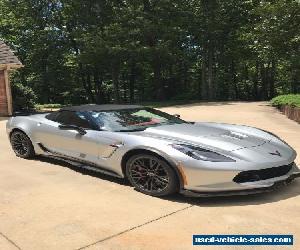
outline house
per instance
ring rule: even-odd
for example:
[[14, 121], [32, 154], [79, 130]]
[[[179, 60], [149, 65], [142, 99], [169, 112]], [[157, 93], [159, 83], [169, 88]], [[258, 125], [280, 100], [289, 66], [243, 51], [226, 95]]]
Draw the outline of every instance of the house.
[[9, 71], [15, 69], [19, 68], [23, 66], [22, 64], [12, 51], [4, 42], [0, 40], [0, 116], [8, 116], [12, 115], [13, 111], [12, 102], [11, 88], [9, 80]]

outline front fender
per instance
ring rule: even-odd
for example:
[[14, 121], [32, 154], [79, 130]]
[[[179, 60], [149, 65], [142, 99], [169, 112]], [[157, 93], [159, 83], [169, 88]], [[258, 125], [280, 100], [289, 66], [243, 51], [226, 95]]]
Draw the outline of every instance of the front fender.
[[35, 143], [36, 141], [34, 135], [33, 125], [33, 121], [29, 119], [26, 117], [12, 117], [7, 121], [6, 126], [6, 131], [9, 138], [12, 131], [13, 131], [17, 129], [25, 133], [30, 139], [32, 143], [36, 154], [42, 154], [43, 152], [39, 146]]

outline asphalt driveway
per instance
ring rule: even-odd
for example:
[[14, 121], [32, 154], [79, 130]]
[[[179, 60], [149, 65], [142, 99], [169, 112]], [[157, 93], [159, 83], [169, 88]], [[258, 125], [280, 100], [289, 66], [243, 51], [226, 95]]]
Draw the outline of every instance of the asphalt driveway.
[[[25, 160], [15, 157], [10, 148], [5, 132], [5, 120], [1, 120], [0, 126], [0, 250], [13, 249], [140, 249], [185, 249], [200, 248], [192, 246], [192, 234], [293, 234], [295, 238], [295, 249], [300, 249], [300, 180], [297, 180], [289, 186], [275, 192], [264, 194], [234, 197], [194, 199], [176, 195], [167, 199], [155, 198], [138, 193], [124, 181], [91, 172], [84, 171], [66, 163], [42, 158], [34, 160]], [[185, 119], [193, 121], [212, 121], [251, 125], [272, 131], [282, 137], [300, 153], [300, 125], [288, 119], [273, 108], [262, 102], [254, 103], [219, 103], [184, 105], [162, 109], [170, 113], [178, 113]], [[233, 249], [230, 247], [200, 247], [208, 249]], [[295, 161], [300, 165], [300, 157]]]

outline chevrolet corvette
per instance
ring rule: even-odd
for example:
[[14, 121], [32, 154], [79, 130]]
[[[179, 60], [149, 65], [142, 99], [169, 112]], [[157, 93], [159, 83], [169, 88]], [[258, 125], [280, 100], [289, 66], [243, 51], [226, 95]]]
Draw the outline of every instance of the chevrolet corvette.
[[164, 196], [179, 192], [187, 195], [200, 197], [250, 194], [269, 191], [290, 183], [294, 179], [300, 176], [300, 171], [295, 163], [296, 151], [276, 135], [264, 130], [248, 126], [206, 122], [190, 122], [180, 119], [179, 115], [171, 115], [155, 109], [134, 105], [91, 105], [86, 105], [65, 107], [57, 111], [47, 113], [13, 116], [7, 122], [7, 133], [13, 150], [18, 157], [31, 158], [37, 155], [44, 155], [79, 163], [81, 167], [100, 172], [121, 178], [127, 178], [133, 187], [140, 192], [154, 196]]

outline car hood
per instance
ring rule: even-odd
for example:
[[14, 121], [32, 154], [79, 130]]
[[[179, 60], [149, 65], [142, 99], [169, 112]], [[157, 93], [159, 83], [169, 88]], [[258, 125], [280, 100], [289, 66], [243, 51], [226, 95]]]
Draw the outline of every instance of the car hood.
[[209, 148], [219, 149], [222, 151], [233, 151], [245, 148], [254, 147], [262, 145], [267, 142], [265, 139], [242, 132], [239, 130], [235, 131], [232, 125], [229, 130], [224, 123], [223, 129], [220, 124], [206, 123], [184, 123], [185, 124], [162, 125], [164, 126], [152, 127], [148, 128], [142, 132], [144, 136], [152, 137], [157, 138], [174, 141], [182, 143], [188, 143], [195, 144]]

